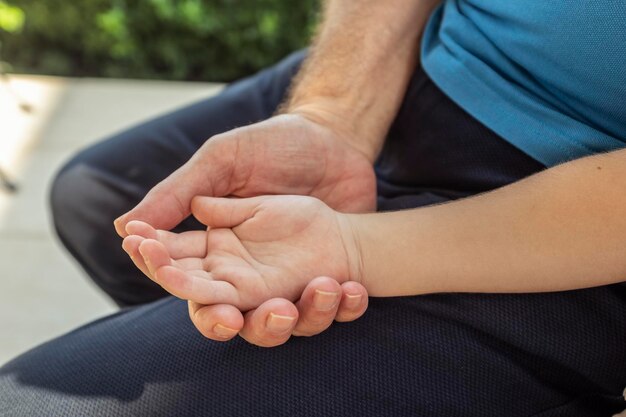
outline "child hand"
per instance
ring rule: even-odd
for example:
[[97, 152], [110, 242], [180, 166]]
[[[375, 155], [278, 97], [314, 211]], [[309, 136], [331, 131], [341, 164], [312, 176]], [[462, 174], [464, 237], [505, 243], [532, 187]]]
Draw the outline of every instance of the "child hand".
[[[146, 273], [173, 295], [202, 304], [230, 304], [243, 311], [255, 308], [270, 298], [279, 297], [295, 301], [312, 278], [319, 276], [331, 276], [341, 283], [350, 280], [360, 282], [360, 256], [350, 224], [345, 217], [315, 198], [299, 196], [266, 196], [246, 199], [236, 199], [197, 197], [192, 201], [192, 214], [208, 227], [207, 231], [197, 231], [169, 235], [167, 247], [157, 240], [145, 238], [138, 247], [147, 267]], [[133, 239], [144, 239], [129, 235], [126, 245]]]

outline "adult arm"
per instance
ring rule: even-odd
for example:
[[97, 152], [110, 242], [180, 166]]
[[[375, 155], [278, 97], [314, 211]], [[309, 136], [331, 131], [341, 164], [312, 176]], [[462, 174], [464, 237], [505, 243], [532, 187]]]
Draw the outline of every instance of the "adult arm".
[[352, 1], [328, 0], [324, 4], [323, 20], [318, 34], [303, 68], [296, 78], [289, 97], [283, 108], [285, 112], [304, 115], [348, 132], [346, 138], [373, 162], [381, 149], [387, 131], [401, 104], [407, 85], [416, 65], [419, 53], [419, 41], [428, 18], [440, 0], [356, 0]]

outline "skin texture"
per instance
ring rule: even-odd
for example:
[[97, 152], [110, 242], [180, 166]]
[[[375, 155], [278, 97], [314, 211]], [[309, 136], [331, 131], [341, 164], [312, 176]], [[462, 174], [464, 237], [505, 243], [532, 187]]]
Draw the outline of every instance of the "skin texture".
[[[115, 221], [116, 230], [121, 237], [128, 237], [134, 220], [146, 222], [156, 229], [170, 230], [191, 213], [191, 199], [198, 195], [220, 197], [228, 196], [249, 197], [267, 194], [297, 194], [317, 197], [334, 209], [344, 212], [366, 212], [375, 209], [375, 181], [372, 165], [384, 141], [386, 133], [397, 111], [417, 61], [419, 38], [430, 13], [440, 1], [372, 0], [339, 1], [330, 0], [325, 2], [322, 22], [309, 56], [291, 88], [291, 92], [279, 115], [269, 120], [213, 137], [182, 167], [158, 185], [132, 210]], [[202, 334], [215, 340], [227, 340], [239, 331], [246, 340], [261, 346], [274, 346], [285, 342], [291, 334], [311, 335], [324, 331], [334, 320], [349, 321], [361, 316], [367, 305], [367, 293], [361, 284], [346, 282], [337, 287], [335, 278], [310, 276], [311, 281], [295, 304], [286, 299], [277, 299], [243, 315], [234, 306], [189, 304], [192, 320]], [[319, 309], [311, 295], [331, 292], [341, 300], [337, 308]], [[137, 238], [123, 243], [140, 269], [148, 273], [138, 252]], [[270, 311], [276, 316], [290, 315], [292, 323], [275, 332], [270, 325]]]
[[[398, 296], [445, 292], [540, 292], [570, 290], [622, 282], [626, 274], [626, 220], [623, 215], [626, 199], [622, 190], [626, 188], [626, 150], [575, 160], [544, 171], [519, 182], [479, 196], [435, 206], [387, 213], [353, 214], [339, 213], [315, 198], [299, 196], [272, 196], [247, 199], [221, 199], [202, 197], [194, 199], [193, 214], [210, 228], [205, 231], [171, 236], [170, 248], [157, 240], [143, 239], [138, 247], [151, 276], [170, 293], [204, 304], [226, 303], [243, 310], [253, 308], [274, 297], [296, 300], [312, 275], [331, 275], [339, 284], [347, 279], [361, 283], [373, 296]], [[174, 240], [181, 259], [172, 260]], [[283, 317], [274, 318], [288, 328]]]

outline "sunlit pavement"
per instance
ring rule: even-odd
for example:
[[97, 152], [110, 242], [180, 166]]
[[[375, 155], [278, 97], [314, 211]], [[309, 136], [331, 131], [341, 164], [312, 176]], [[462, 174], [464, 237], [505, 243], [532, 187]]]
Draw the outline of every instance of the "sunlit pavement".
[[[77, 79], [31, 76], [12, 76], [9, 86], [0, 82], [0, 168], [19, 186], [16, 194], [0, 189], [0, 364], [26, 350], [95, 318], [115, 311], [114, 306], [84, 276], [82, 272], [63, 250], [51, 231], [47, 202], [48, 189], [54, 172], [79, 149], [110, 134], [148, 118], [214, 94], [221, 88], [219, 84], [113, 80]], [[27, 112], [20, 108], [20, 101], [33, 111]]]

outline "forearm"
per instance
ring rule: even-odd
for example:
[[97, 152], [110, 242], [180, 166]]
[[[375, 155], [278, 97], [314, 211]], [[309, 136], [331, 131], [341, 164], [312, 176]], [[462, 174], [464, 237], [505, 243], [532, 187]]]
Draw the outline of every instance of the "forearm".
[[356, 0], [352, 1], [328, 0], [325, 5], [323, 21], [309, 56], [291, 88], [290, 96], [282, 110], [286, 112], [302, 113], [307, 116], [320, 119], [349, 132], [348, 136], [355, 146], [373, 161], [381, 148], [385, 135], [398, 109], [417, 60], [421, 32], [431, 12], [439, 0]]
[[363, 282], [372, 296], [412, 295], [439, 292], [532, 292], [565, 290], [597, 286], [626, 280], [626, 150], [585, 158], [550, 169], [514, 184], [479, 196], [441, 205], [411, 210], [378, 214], [348, 215], [358, 238], [362, 255], [361, 267]]

